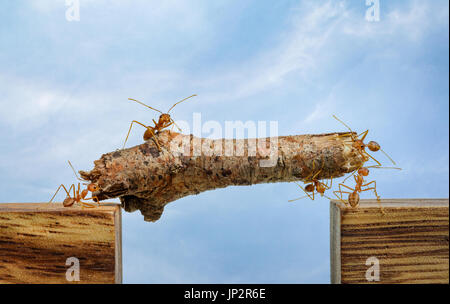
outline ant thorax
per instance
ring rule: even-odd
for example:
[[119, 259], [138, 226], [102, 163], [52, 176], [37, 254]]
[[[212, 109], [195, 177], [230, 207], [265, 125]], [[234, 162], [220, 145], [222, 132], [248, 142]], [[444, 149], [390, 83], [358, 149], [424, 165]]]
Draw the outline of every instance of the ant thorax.
[[323, 194], [324, 194], [324, 193], [326, 190], [325, 185], [324, 187], [321, 183], [317, 183], [316, 188], [317, 192]]
[[87, 195], [89, 191], [87, 189], [83, 189], [85, 190], [82, 190], [81, 195], [81, 199], [84, 199]]

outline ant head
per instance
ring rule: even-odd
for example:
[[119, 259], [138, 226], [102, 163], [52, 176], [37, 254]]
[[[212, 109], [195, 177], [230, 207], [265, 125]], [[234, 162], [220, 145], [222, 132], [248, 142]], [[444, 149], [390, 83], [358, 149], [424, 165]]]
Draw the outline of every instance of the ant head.
[[305, 191], [310, 192], [314, 192], [315, 188], [315, 185], [313, 184], [309, 184], [305, 186]]
[[364, 142], [362, 140], [358, 139], [354, 141], [352, 145], [353, 145], [354, 149], [355, 147], [356, 149], [362, 151], [360, 150], [364, 150], [365, 146]]
[[373, 141], [370, 141], [367, 146], [368, 146], [369, 150], [373, 151], [374, 152], [378, 151], [378, 149], [379, 151], [381, 147], [380, 146], [377, 142]]
[[165, 114], [161, 114], [159, 118], [160, 122], [170, 122], [171, 120], [171, 118], [169, 114], [163, 113]]
[[92, 183], [87, 186], [87, 190], [91, 192], [95, 192], [100, 190], [98, 186], [94, 183]]
[[368, 176], [369, 174], [369, 170], [367, 168], [363, 167], [359, 169], [358, 170], [358, 174], [362, 176]]

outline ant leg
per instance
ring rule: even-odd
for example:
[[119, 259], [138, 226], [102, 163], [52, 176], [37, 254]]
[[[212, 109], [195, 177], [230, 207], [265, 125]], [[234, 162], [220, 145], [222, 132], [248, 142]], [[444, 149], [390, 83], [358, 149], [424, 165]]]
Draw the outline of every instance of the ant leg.
[[363, 136], [363, 138], [362, 136], [361, 141], [365, 141], [364, 140], [367, 135], [369, 131], [370, 130], [367, 130], [363, 132], [356, 137], [359, 138], [362, 134]]
[[383, 215], [385, 215], [385, 213], [384, 209], [381, 204], [380, 196], [378, 194], [376, 190], [376, 181], [372, 181], [372, 182], [367, 183], [361, 186], [361, 187], [365, 187], [371, 184], [375, 184], [373, 185], [375, 186], [361, 190], [361, 192], [366, 191], [373, 190], [376, 197], [377, 197], [377, 201], [379, 204], [380, 209]]
[[378, 165], [378, 166], [382, 166], [380, 162], [377, 160], [366, 151], [364, 151], [364, 154], [368, 156], [370, 158], [374, 160]]
[[364, 191], [373, 190], [376, 197], [377, 197], [377, 201], [380, 201], [380, 196], [378, 194], [376, 190], [376, 181], [371, 181], [373, 182], [370, 182], [361, 186], [362, 187], [366, 187], [371, 184], [374, 184], [374, 186], [369, 188], [367, 188], [363, 190], [361, 190], [361, 192]]
[[311, 200], [314, 200], [314, 191], [313, 193], [311, 198], [311, 196], [301, 185], [297, 184], [307, 195]]
[[320, 183], [323, 187], [324, 186], [325, 189], [328, 190], [332, 188], [332, 181], [333, 179], [331, 175], [330, 181], [330, 185], [328, 185], [328, 180], [327, 178], [326, 183], [319, 181], [319, 185]]
[[[341, 190], [337, 191], [338, 190], [334, 191], [333, 190], [333, 194], [338, 198], [338, 200], [345, 204], [348, 208], [349, 206], [349, 205], [345, 200], [344, 201], [342, 197], [343, 193], [351, 194], [349, 193], [351, 192], [339, 191]], [[336, 193], [340, 193], [340, 197], [336, 194]]]
[[[303, 179], [302, 178], [302, 182], [306, 184], [307, 183], [312, 182], [312, 179], [310, 177], [314, 174], [314, 170], [312, 170], [312, 172], [307, 176]], [[314, 161], [313, 163], [313, 169], [314, 167]]]
[[341, 134], [337, 135], [338, 138], [343, 137], [352, 137], [353, 139], [353, 134], [351, 133], [343, 133], [345, 134]]
[[[340, 183], [339, 185], [338, 183], [339, 191], [333, 191], [336, 192], [341, 193], [341, 197], [340, 200], [342, 200], [342, 195], [343, 193], [347, 193], [349, 194], [353, 193], [354, 189], [350, 188], [350, 187], [345, 185], [345, 184]], [[351, 191], [353, 192], [342, 191], [342, 190], [341, 186], [346, 188]]]
[[[314, 194], [313, 192], [313, 197], [311, 197], [311, 196], [300, 184], [296, 183], [297, 186], [300, 187], [311, 200], [314, 200]], [[294, 201], [299, 199], [301, 198], [299, 198], [295, 199], [289, 201]], [[304, 197], [300, 197], [302, 198]]]
[[[323, 169], [324, 163], [325, 162], [322, 162], [322, 166], [320, 170], [314, 174], [312, 178], [310, 179], [312, 180], [316, 180], [318, 175], [320, 174]], [[314, 160], [313, 162], [313, 169], [314, 167]]]
[[147, 128], [149, 127], [137, 121], [133, 120], [130, 125], [129, 131], [128, 132], [124, 143], [122, 149], [126, 148], [125, 147], [125, 145], [129, 136], [130, 132], [132, 128], [134, 122], [135, 123], [140, 124], [142, 126], [146, 128]]
[[342, 190], [341, 187], [342, 186], [348, 189], [349, 190], [353, 191], [356, 190], [346, 185], [341, 183], [340, 185], [339, 183], [339, 190], [341, 191]]
[[351, 177], [354, 176], [354, 175], [359, 169], [363, 167], [364, 164], [361, 164], [360, 166], [351, 173], [351, 175], [347, 176], [343, 181], [344, 184], [346, 180]]
[[98, 207], [102, 206], [100, 203], [98, 198], [96, 197], [98, 196], [93, 196], [89, 198], [87, 198], [83, 199], [87, 201], [92, 200], [96, 203], [97, 203]]
[[152, 136], [155, 140], [155, 142], [158, 147], [159, 151], [161, 151], [161, 149], [158, 139], [157, 139], [155, 134], [149, 127], [148, 131], [149, 129], [152, 134]]
[[310, 179], [312, 180], [316, 180], [318, 175], [321, 173], [322, 169], [321, 168], [318, 172], [317, 171], [315, 175], [314, 173], [314, 176]]
[[100, 202], [97, 196], [92, 196], [91, 199], [98, 204], [99, 208], [101, 206]]
[[289, 200], [288, 201], [288, 202], [292, 202], [298, 200], [308, 197], [307, 195], [300, 197], [295, 199]]
[[[44, 205], [47, 206], [52, 203], [53, 199], [54, 199], [61, 188], [63, 188], [65, 191], [67, 195], [67, 197], [70, 197], [70, 192], [73, 186], [74, 188], [75, 186], [76, 185], [72, 184], [68, 191], [66, 188], [62, 183], [58, 188], [53, 196], [49, 202]], [[43, 206], [42, 208], [44, 208]]]
[[[318, 181], [320, 185], [321, 185], [326, 189], [324, 190], [328, 190], [332, 188], [332, 184], [333, 178], [331, 175], [330, 180], [330, 185], [328, 185], [328, 180], [327, 178], [326, 183], [319, 181]], [[323, 192], [322, 195], [323, 197]]]
[[180, 133], [181, 131], [182, 133], [182, 129], [177, 125], [173, 119], [171, 119], [172, 123], [176, 126]]
[[174, 124], [173, 126], [172, 119], [170, 119], [170, 122], [166, 124], [161, 128], [164, 128], [162, 129], [167, 128], [172, 125], [172, 127], [169, 131], [169, 133], [170, 135], [173, 130]]
[[[353, 193], [354, 189], [353, 189], [348, 186], [344, 184], [341, 183], [337, 186], [339, 186], [339, 191], [334, 191], [334, 194], [337, 196], [335, 192], [341, 193], [341, 197], [339, 199], [339, 197], [337, 198], [343, 202], [347, 205], [348, 204], [344, 201], [343, 201], [342, 194], [345, 193], [349, 194]], [[351, 191], [353, 192], [342, 191], [342, 190], [341, 186]]]
[[70, 189], [74, 186], [72, 183], [72, 185], [69, 189], [68, 191], [65, 186], [62, 183], [58, 188], [55, 193], [51, 199], [48, 203], [49, 205], [53, 200], [55, 196], [56, 196], [60, 189], [62, 187], [65, 191], [68, 197], [70, 197]]
[[90, 203], [82, 201], [79, 202], [82, 208], [95, 208], [96, 206]]
[[312, 182], [314, 177], [313, 178], [315, 167], [315, 160], [313, 160], [313, 164], [311, 173], [302, 181], [305, 183], [307, 183]]

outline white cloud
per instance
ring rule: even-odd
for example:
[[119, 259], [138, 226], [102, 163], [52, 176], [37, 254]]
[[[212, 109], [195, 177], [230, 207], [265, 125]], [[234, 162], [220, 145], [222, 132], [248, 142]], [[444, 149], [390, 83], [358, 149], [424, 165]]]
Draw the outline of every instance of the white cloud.
[[26, 129], [26, 126], [32, 126], [40, 121], [44, 122], [48, 116], [56, 112], [64, 106], [68, 95], [58, 90], [51, 89], [42, 84], [38, 84], [32, 81], [0, 74], [0, 88], [3, 96], [0, 97], [2, 109], [0, 113], [0, 117], [3, 123], [17, 126], [22, 124]]

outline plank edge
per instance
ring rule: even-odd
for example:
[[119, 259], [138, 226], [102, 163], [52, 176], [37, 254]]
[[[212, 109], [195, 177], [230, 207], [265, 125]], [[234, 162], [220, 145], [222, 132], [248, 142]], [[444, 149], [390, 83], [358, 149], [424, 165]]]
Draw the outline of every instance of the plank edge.
[[341, 244], [340, 233], [341, 211], [339, 207], [332, 200], [330, 203], [330, 268], [331, 284], [341, 284]]

